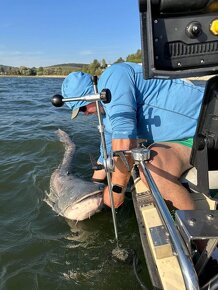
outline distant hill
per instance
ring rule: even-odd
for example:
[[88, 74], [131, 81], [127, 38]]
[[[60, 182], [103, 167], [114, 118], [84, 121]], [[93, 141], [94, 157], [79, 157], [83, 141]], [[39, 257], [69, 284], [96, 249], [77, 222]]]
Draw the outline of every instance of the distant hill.
[[59, 64], [48, 66], [46, 66], [51, 68], [56, 67], [71, 67], [77, 69], [79, 69], [86, 65], [87, 65], [89, 64], [79, 63], [65, 63], [63, 64]]
[[8, 75], [33, 76], [54, 75], [58, 75], [63, 76], [68, 74], [71, 72], [76, 71], [83, 70], [84, 66], [88, 66], [87, 64], [79, 63], [65, 63], [63, 64], [57, 64], [49, 66], [39, 67], [38, 68], [34, 67], [29, 67], [23, 66], [17, 67], [4, 65], [0, 65], [0, 75]]
[[2, 65], [0, 65], [0, 69], [1, 68], [5, 69], [12, 68], [12, 66]]
[[[44, 68], [48, 68], [63, 67], [71, 67], [77, 69], [79, 69], [86, 65], [87, 65], [89, 64], [79, 63], [66, 63], [62, 64], [59, 64], [47, 66], [41, 66]], [[9, 66], [0, 64], [0, 68], [5, 68], [3, 69], [12, 68], [18, 68], [14, 66]], [[26, 66], [21, 66], [24, 67]]]

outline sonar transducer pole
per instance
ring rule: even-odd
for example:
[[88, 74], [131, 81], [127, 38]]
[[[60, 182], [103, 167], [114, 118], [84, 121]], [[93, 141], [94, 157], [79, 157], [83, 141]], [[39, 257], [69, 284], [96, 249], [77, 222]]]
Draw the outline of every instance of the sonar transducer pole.
[[[101, 140], [103, 151], [104, 166], [105, 168], [108, 184], [109, 195], [110, 199], [111, 208], [113, 221], [115, 236], [116, 241], [118, 247], [118, 235], [117, 224], [115, 208], [112, 190], [112, 183], [111, 178], [110, 171], [108, 167], [107, 160], [108, 156], [107, 155], [107, 151], [105, 139], [104, 130], [104, 126], [102, 123], [101, 113], [100, 111], [99, 102], [100, 101], [96, 100], [96, 106], [98, 119], [99, 125], [98, 127], [100, 135], [101, 135]], [[93, 76], [92, 81], [93, 81], [94, 93], [97, 94], [98, 94], [97, 85], [97, 76]]]

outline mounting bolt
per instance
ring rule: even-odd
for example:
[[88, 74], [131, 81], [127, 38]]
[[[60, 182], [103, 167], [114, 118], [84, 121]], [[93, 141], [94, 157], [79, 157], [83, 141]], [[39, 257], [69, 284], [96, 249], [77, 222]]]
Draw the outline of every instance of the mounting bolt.
[[190, 226], [194, 226], [196, 223], [196, 219], [194, 218], [192, 218], [188, 220], [188, 222]]
[[214, 220], [214, 215], [212, 214], [207, 214], [207, 219], [210, 220]]

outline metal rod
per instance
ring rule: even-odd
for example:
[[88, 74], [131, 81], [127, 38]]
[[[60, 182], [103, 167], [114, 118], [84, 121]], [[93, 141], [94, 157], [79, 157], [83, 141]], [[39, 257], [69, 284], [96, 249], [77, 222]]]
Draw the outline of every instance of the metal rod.
[[148, 181], [148, 185], [157, 205], [159, 211], [161, 215], [172, 240], [173, 244], [177, 254], [178, 254], [178, 258], [180, 265], [182, 269], [182, 272], [186, 287], [186, 289], [195, 290], [199, 290], [199, 286], [198, 279], [196, 272], [192, 263], [190, 259], [185, 255], [183, 246], [181, 240], [178, 235], [174, 222], [164, 201], [151, 175], [149, 170], [147, 168], [144, 161], [141, 160], [139, 163], [140, 163], [142, 169], [147, 181]]
[[72, 102], [79, 101], [91, 101], [89, 102], [101, 100], [101, 95], [97, 93], [96, 93], [92, 95], [86, 95], [81, 97], [69, 98], [64, 99], [63, 97], [62, 102], [69, 102], [74, 101]]
[[[98, 118], [99, 126], [98, 128], [101, 136], [101, 140], [103, 151], [103, 157], [105, 161], [105, 169], [108, 183], [108, 187], [110, 199], [111, 207], [113, 222], [114, 229], [116, 242], [118, 247], [118, 234], [117, 225], [116, 214], [115, 209], [113, 196], [112, 189], [112, 185], [111, 176], [109, 171], [107, 167], [107, 151], [104, 133], [104, 125], [102, 124], [101, 111], [100, 113], [99, 101], [96, 100], [96, 104], [97, 114]], [[93, 85], [95, 94], [97, 94], [97, 87], [95, 83]]]

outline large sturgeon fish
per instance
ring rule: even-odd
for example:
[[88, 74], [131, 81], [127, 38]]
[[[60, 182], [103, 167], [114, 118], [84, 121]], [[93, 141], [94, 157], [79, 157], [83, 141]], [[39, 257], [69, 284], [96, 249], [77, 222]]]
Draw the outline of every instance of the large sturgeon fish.
[[94, 214], [100, 210], [102, 206], [102, 188], [98, 185], [92, 182], [86, 181], [76, 177], [71, 173], [72, 163], [73, 157], [75, 150], [75, 145], [67, 133], [59, 129], [56, 132], [59, 137], [61, 142], [64, 144], [65, 148], [64, 158], [58, 168], [52, 173], [50, 181], [50, 193], [46, 195], [45, 201], [52, 207], [52, 209], [60, 215], [70, 220], [74, 220], [79, 221], [89, 218]]

